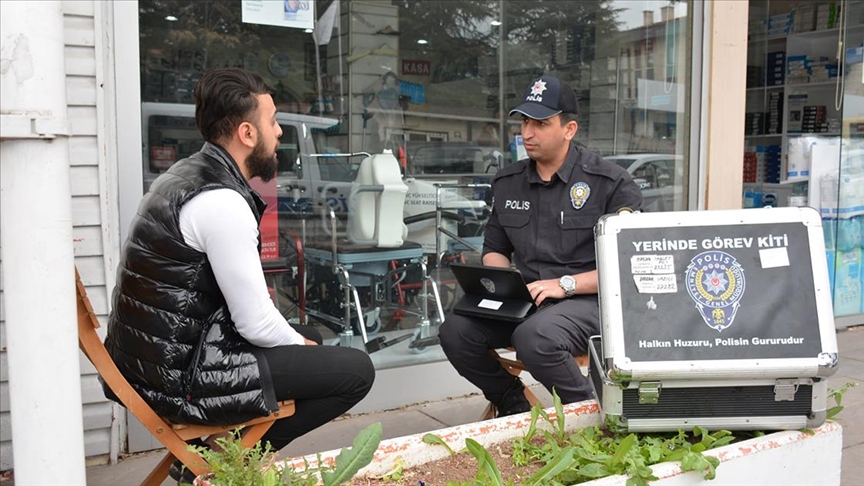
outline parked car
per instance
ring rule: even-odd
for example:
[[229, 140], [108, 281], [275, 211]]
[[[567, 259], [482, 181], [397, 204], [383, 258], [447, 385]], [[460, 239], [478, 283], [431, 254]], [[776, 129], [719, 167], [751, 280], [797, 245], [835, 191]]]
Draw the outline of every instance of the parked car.
[[685, 201], [684, 158], [679, 154], [634, 154], [618, 155], [603, 157], [608, 161], [614, 163], [627, 170], [642, 191], [643, 197], [643, 210], [652, 212], [663, 211], [683, 210], [686, 206]]
[[406, 175], [422, 178], [426, 176], [438, 177], [442, 176], [475, 174], [494, 175], [501, 163], [502, 156], [499, 152], [481, 147], [472, 142], [460, 142], [442, 141], [420, 142], [410, 141], [406, 143], [407, 159]]

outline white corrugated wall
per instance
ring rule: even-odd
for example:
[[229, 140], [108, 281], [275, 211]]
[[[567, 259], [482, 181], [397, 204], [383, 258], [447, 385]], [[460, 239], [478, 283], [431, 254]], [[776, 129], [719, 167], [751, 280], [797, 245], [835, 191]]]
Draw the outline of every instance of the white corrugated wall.
[[[69, 141], [71, 179], [73, 238], [75, 260], [93, 305], [101, 321], [105, 324], [108, 311], [108, 288], [112, 286], [119, 235], [117, 227], [116, 162], [115, 112], [112, 87], [114, 78], [110, 36], [112, 9], [110, 2], [95, 0], [70, 0], [63, 3], [64, 17], [65, 67], [69, 125], [72, 136]], [[112, 419], [119, 409], [104, 397], [94, 369], [81, 354], [81, 379], [85, 436], [85, 454], [99, 461], [117, 458], [119, 422]], [[13, 448], [11, 433], [3, 292], [0, 287], [0, 471], [13, 468]]]

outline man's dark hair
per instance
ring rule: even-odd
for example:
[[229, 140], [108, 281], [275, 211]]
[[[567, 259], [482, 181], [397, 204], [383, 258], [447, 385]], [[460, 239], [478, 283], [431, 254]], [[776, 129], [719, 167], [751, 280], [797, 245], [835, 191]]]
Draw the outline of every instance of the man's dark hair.
[[571, 121], [574, 121], [578, 123], [577, 114], [573, 113], [561, 113], [559, 116], [559, 120], [562, 127], [566, 125]]
[[194, 90], [196, 106], [195, 112], [196, 124], [204, 139], [212, 143], [216, 143], [224, 139], [229, 138], [238, 125], [244, 121], [256, 123], [251, 117], [258, 107], [257, 95], [274, 93], [273, 89], [264, 82], [260, 75], [237, 67], [207, 71], [197, 84]]

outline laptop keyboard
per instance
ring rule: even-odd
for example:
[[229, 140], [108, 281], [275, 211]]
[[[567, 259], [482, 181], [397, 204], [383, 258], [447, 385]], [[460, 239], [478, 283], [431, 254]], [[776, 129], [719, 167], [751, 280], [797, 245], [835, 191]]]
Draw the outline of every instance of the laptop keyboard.
[[540, 310], [553, 305], [560, 301], [554, 300], [546, 299], [538, 306], [538, 310]]

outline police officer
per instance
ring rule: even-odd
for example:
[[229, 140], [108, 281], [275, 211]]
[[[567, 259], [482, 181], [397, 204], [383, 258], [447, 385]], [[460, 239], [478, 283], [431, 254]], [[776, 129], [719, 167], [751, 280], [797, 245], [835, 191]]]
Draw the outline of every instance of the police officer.
[[493, 211], [485, 229], [482, 261], [484, 265], [500, 267], [517, 266], [539, 310], [519, 324], [453, 314], [447, 316], [440, 330], [441, 345], [449, 360], [460, 374], [482, 390], [486, 398], [495, 405], [500, 417], [530, 410], [520, 378], [512, 376], [488, 353], [489, 349], [513, 346], [529, 372], [550, 391], [554, 388], [565, 404], [593, 398], [590, 385], [572, 358], [586, 353], [589, 337], [600, 333], [593, 228], [601, 215], [614, 212], [640, 209], [642, 201], [640, 190], [625, 170], [574, 144], [573, 139], [578, 129], [576, 96], [570, 86], [555, 77], [542, 76], [527, 87], [521, 104], [509, 112], [522, 115], [521, 132], [528, 158], [498, 171], [493, 181]]

